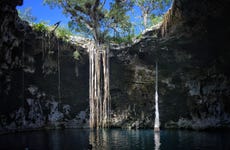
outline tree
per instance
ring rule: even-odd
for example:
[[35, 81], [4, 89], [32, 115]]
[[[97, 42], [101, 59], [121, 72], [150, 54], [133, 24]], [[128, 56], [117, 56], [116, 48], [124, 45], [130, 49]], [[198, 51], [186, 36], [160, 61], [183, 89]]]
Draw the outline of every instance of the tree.
[[108, 35], [109, 34], [111, 30], [124, 31], [130, 26], [128, 15], [127, 17], [125, 13], [130, 7], [128, 6], [132, 3], [131, 2], [127, 0], [116, 0], [113, 2], [109, 3], [110, 7], [109, 8], [105, 8], [105, 4], [108, 3], [106, 0], [100, 1], [102, 0], [44, 0], [44, 2], [52, 7], [62, 7], [65, 14], [69, 14], [71, 17], [71, 22], [68, 24], [78, 32], [83, 33], [89, 37], [93, 38], [97, 44], [104, 43], [106, 42], [106, 35]]
[[[50, 5], [52, 7], [59, 7], [63, 8], [64, 13], [71, 15], [71, 22], [68, 24], [77, 31], [83, 33], [95, 41], [89, 45], [89, 65], [90, 70], [89, 81], [89, 90], [90, 112], [90, 127], [93, 128], [104, 127], [108, 126], [110, 110], [110, 101], [109, 78], [109, 64], [108, 49], [106, 37], [111, 34], [111, 31], [121, 32], [122, 31], [126, 32], [129, 28], [130, 24], [128, 21], [129, 19], [126, 15], [126, 11], [130, 8], [129, 5], [130, 1], [126, 0], [116, 0], [110, 3], [105, 0], [44, 0], [46, 4]], [[110, 6], [109, 8], [105, 8], [105, 4], [109, 4]]]
[[154, 13], [152, 12], [157, 10], [158, 12], [163, 10], [165, 6], [170, 4], [171, 0], [133, 0], [133, 1], [135, 4], [136, 5], [140, 8], [142, 15], [144, 28], [146, 29], [148, 27], [148, 23], [151, 15], [152, 14]]
[[27, 7], [29, 8], [26, 8], [23, 10], [22, 11], [18, 10], [18, 13], [21, 19], [27, 21], [31, 23], [35, 22], [37, 19], [37, 18], [33, 16], [31, 12], [32, 8], [31, 7]]

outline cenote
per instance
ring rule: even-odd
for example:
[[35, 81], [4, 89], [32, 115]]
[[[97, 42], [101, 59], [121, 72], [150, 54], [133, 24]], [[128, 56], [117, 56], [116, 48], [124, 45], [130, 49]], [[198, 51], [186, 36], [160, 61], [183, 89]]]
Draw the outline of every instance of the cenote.
[[20, 133], [5, 135], [0, 135], [0, 149], [8, 150], [17, 149], [40, 150], [60, 150], [64, 149], [69, 150], [73, 149], [86, 150], [90, 149], [95, 150], [128, 150], [126, 149], [139, 150], [151, 149], [158, 150], [170, 150], [174, 149], [181, 150], [191, 150], [195, 149], [198, 150], [202, 149], [207, 150], [218, 150], [220, 149], [227, 150], [230, 148], [230, 144], [229, 132], [218, 132], [214, 131], [210, 132], [202, 132], [179, 130], [163, 130], [159, 132], [155, 132], [152, 130], [135, 130], [113, 129], [92, 130], [84, 129], [67, 129], [65, 130], [36, 131], [34, 132]]
[[229, 14], [230, 6], [230, 0], [214, 1], [210, 0], [71, 0], [0, 0], [0, 149], [17, 150], [53, 150], [92, 149], [96, 150], [127, 149], [184, 150], [188, 149], [203, 150], [229, 150], [230, 128], [230, 48], [229, 40], [230, 30]]

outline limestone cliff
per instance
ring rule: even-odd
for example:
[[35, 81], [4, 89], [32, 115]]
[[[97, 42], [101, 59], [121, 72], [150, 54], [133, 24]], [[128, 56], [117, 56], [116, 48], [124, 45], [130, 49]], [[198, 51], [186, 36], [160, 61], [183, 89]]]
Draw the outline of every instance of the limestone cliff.
[[[16, 9], [16, 5], [21, 5], [22, 1], [5, 0], [0, 2], [0, 75], [0, 126], [6, 129], [16, 129], [37, 128], [46, 126], [47, 124], [54, 123], [58, 121], [69, 120], [78, 117], [79, 112], [86, 109], [88, 104], [88, 68], [88, 58], [85, 50], [81, 47], [72, 42], [56, 37], [54, 33], [46, 31], [38, 31], [32, 28], [29, 23], [20, 19]], [[73, 53], [77, 50], [81, 56], [77, 62], [74, 58]], [[58, 68], [59, 63], [60, 65], [60, 75]], [[60, 84], [60, 93], [58, 88]]]
[[[115, 58], [119, 60], [124, 69], [116, 81], [115, 87], [119, 103], [116, 103], [117, 113], [118, 117], [115, 117], [119, 125], [125, 124], [129, 121], [128, 126], [152, 126], [153, 119], [154, 85], [154, 64], [157, 60], [159, 64], [159, 85], [160, 117], [163, 127], [166, 122], [166, 127], [170, 128], [175, 127], [200, 129], [222, 127], [229, 127], [230, 118], [229, 113], [230, 107], [229, 103], [230, 99], [229, 82], [229, 61], [230, 55], [229, 51], [228, 36], [230, 32], [228, 19], [229, 0], [219, 2], [206, 0], [201, 2], [197, 0], [193, 1], [181, 0], [176, 0], [166, 15], [160, 27], [146, 32], [139, 41], [130, 47], [114, 52]], [[111, 71], [115, 73], [112, 62]], [[113, 73], [111, 77], [113, 81]]]

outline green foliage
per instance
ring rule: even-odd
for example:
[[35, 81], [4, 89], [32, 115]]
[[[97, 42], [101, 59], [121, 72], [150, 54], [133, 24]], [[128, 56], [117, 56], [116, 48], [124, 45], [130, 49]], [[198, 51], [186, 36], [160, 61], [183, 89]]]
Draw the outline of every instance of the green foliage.
[[68, 29], [64, 27], [58, 27], [55, 31], [56, 36], [60, 38], [66, 39], [70, 38], [68, 37], [74, 34]]
[[163, 21], [163, 17], [161, 16], [159, 16], [151, 15], [151, 25], [155, 25]]
[[85, 26], [87, 25], [82, 24], [78, 24], [74, 21], [72, 19], [68, 24], [68, 25], [71, 30], [81, 34], [83, 36], [84, 36], [88, 38], [92, 37], [92, 31]]
[[101, 1], [99, 0], [44, 0], [44, 3], [47, 4], [53, 8], [54, 7], [59, 7], [63, 8], [64, 13], [70, 15], [72, 20], [69, 24], [71, 28], [73, 28], [78, 32], [82, 33], [92, 38], [96, 41], [100, 43], [106, 42], [106, 38], [105, 37], [113, 31], [118, 32], [116, 33], [124, 32], [128, 32], [130, 27], [129, 18], [126, 14], [126, 11], [130, 9], [129, 5], [128, 5], [130, 1], [129, 0], [123, 1], [113, 1], [109, 3], [110, 7], [106, 8], [104, 7], [106, 2], [106, 0]]
[[23, 20], [28, 21], [26, 22], [32, 23], [36, 21], [38, 19], [32, 15], [31, 12], [32, 8], [31, 7], [27, 7], [29, 8], [26, 8], [23, 10], [22, 11], [18, 10], [19, 17]]
[[107, 37], [107, 39], [111, 42], [115, 43], [116, 44], [120, 44], [125, 43], [123, 44], [128, 44], [132, 43], [132, 39], [134, 38], [134, 35], [126, 35], [128, 36], [118, 37]]
[[80, 54], [77, 49], [75, 52], [74, 50], [73, 56], [75, 60], [79, 60], [80, 58]]
[[143, 36], [141, 33], [135, 37], [138, 39], [141, 39]]
[[129, 21], [130, 19], [130, 17], [126, 15], [126, 11], [127, 12], [131, 9], [132, 5], [131, 6], [132, 3], [129, 4], [131, 5], [126, 6], [120, 6], [124, 4], [120, 3], [110, 3], [110, 7], [111, 7], [110, 11], [106, 14], [107, 16], [107, 18], [111, 18], [110, 22], [111, 21], [112, 21], [110, 26], [112, 27], [110, 28], [116, 32], [123, 32], [123, 34], [128, 33], [129, 33], [132, 25]]
[[[169, 5], [172, 1], [173, 0], [132, 0], [135, 4], [137, 6], [140, 8], [142, 17], [143, 19], [143, 25], [145, 29], [150, 26], [154, 25], [155, 24], [160, 20], [159, 15], [160, 17], [165, 10], [165, 7]], [[154, 16], [155, 18], [151, 17]]]
[[43, 33], [47, 32], [49, 27], [48, 26], [45, 22], [39, 22], [41, 23], [33, 24], [32, 26], [35, 31], [38, 31]]
[[[53, 27], [49, 25], [45, 22], [39, 22], [41, 23], [33, 24], [32, 23], [32, 28], [36, 31], [44, 33], [49, 33], [50, 35], [52, 31], [53, 32], [54, 27]], [[55, 35], [59, 38], [63, 38], [61, 39], [66, 40], [72, 35], [74, 34], [70, 31], [70, 29], [63, 27], [59, 27], [54, 31]]]
[[154, 10], [163, 10], [165, 6], [169, 5], [172, 1], [173, 0], [132, 0], [135, 5], [139, 7], [142, 11], [147, 11], [143, 13], [153, 13]]
[[[143, 29], [159, 23], [162, 19], [162, 12], [164, 12], [166, 7], [173, 1], [171, 0], [117, 0], [113, 1], [107, 0], [43, 0], [44, 3], [48, 5], [52, 8], [58, 7], [63, 9], [63, 12], [71, 17], [71, 20], [68, 24], [70, 28], [78, 33], [94, 40], [99, 43], [104, 43], [110, 41], [117, 43], [130, 43], [137, 29], [143, 30]], [[136, 25], [130, 22], [130, 17], [126, 14], [134, 7], [132, 6], [139, 7], [142, 13], [143, 22]], [[68, 30], [57, 28], [57, 35], [61, 37], [66, 38], [70, 35]]]

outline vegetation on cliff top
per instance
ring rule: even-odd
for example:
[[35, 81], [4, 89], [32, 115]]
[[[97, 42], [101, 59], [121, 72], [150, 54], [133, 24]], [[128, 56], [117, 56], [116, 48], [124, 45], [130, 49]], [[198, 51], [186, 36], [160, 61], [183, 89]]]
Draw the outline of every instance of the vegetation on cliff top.
[[[99, 25], [100, 31], [98, 30], [101, 34], [96, 36], [104, 37], [107, 41], [119, 44], [122, 43], [132, 43], [132, 40], [136, 38], [144, 30], [152, 26], [157, 24], [162, 21], [163, 14], [168, 8], [170, 6], [171, 0], [149, 0], [145, 1], [141, 0], [133, 0], [125, 1], [125, 3], [121, 1], [113, 1], [109, 0], [104, 2], [97, 1], [102, 4], [97, 11], [99, 15], [97, 17], [98, 21], [97, 26]], [[65, 37], [64, 33], [68, 36], [68, 35], [77, 33], [92, 38], [94, 33], [91, 32], [92, 24], [94, 24], [91, 16], [91, 21], [87, 16], [87, 12], [92, 5], [95, 1], [78, 1], [70, 0], [72, 1], [60, 0], [44, 0], [44, 3], [50, 5], [52, 8], [56, 6], [64, 8], [64, 13], [69, 14], [72, 19], [69, 23], [69, 28], [67, 28], [66, 27], [59, 30], [58, 36]], [[31, 14], [31, 8], [27, 8], [18, 12], [22, 19], [34, 24], [38, 19]], [[76, 9], [75, 3], [77, 2], [77, 9]], [[82, 11], [77, 12], [79, 8]], [[42, 24], [38, 23], [38, 27]], [[79, 17], [72, 17], [77, 15]], [[44, 21], [41, 22], [44, 23]]]

